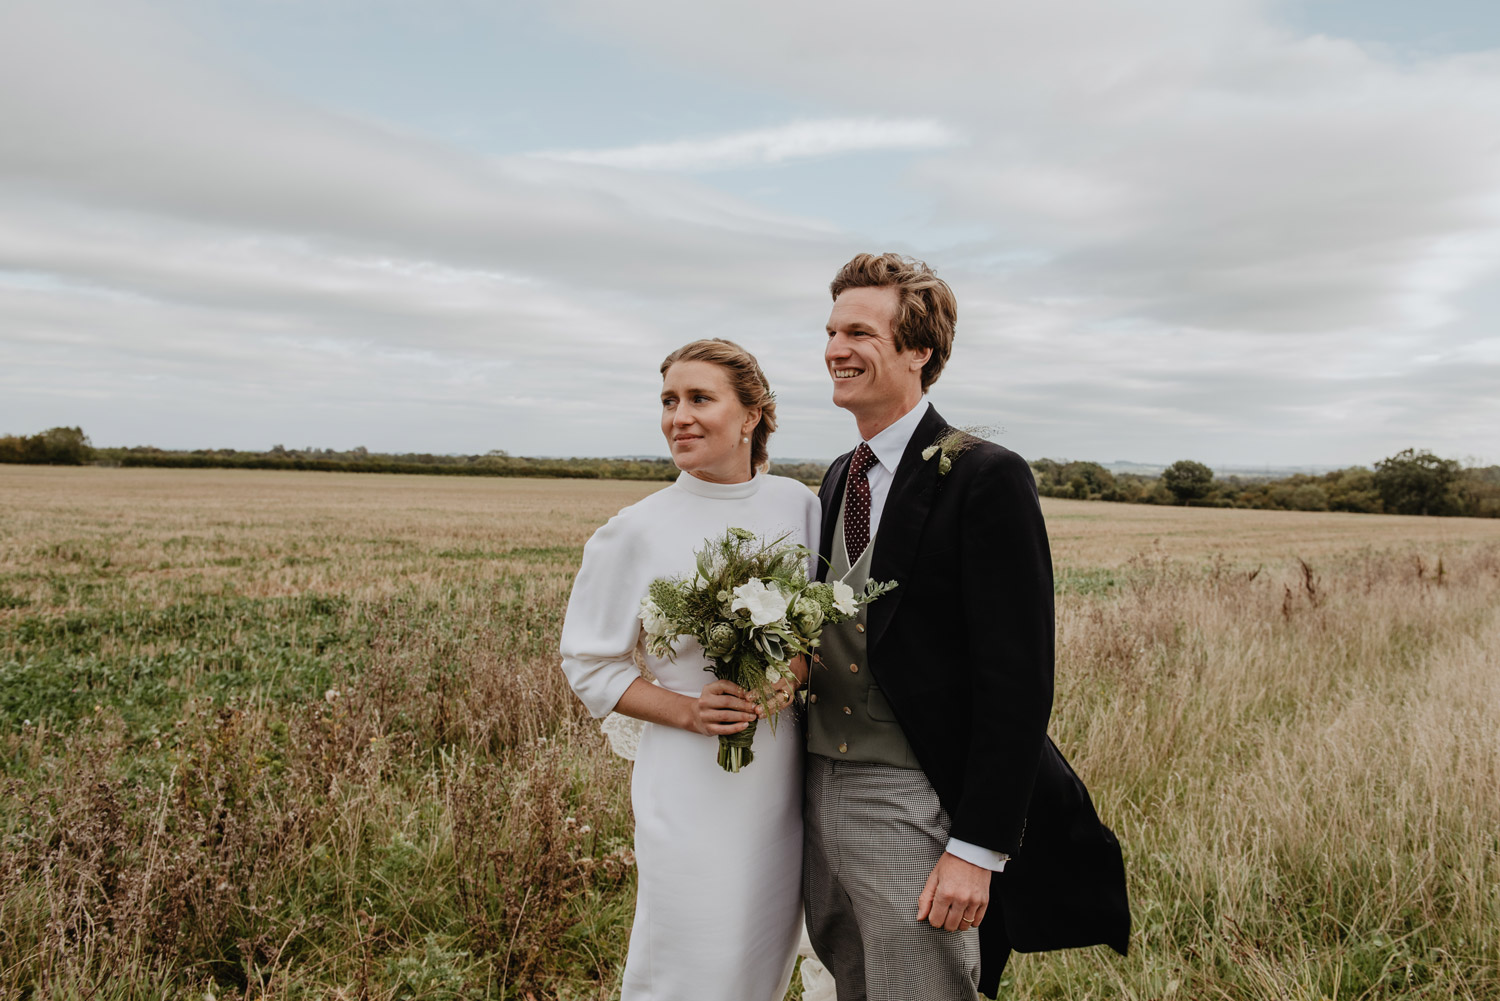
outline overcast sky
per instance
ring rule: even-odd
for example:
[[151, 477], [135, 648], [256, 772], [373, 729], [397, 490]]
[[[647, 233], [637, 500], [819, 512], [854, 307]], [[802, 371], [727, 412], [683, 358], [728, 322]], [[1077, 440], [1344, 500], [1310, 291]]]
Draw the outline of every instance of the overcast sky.
[[1190, 456], [1216, 465], [1368, 464], [1407, 446], [1500, 463], [1500, 7], [1457, 0], [1050, 0], [1046, 3], [860, 0], [554, 0], [548, 4], [447, 0], [6, 0], [0, 7], [0, 434], [80, 424], [96, 444], [259, 449], [272, 446], [562, 455], [665, 454], [657, 424], [660, 357], [696, 336], [730, 336], [758, 354], [781, 400], [773, 456], [830, 457], [858, 441], [851, 417], [833, 408], [821, 356], [831, 274], [855, 251], [894, 250], [928, 259], [959, 296], [955, 357], [931, 397], [950, 421], [1003, 427], [999, 441], [1027, 456], [1163, 462]]

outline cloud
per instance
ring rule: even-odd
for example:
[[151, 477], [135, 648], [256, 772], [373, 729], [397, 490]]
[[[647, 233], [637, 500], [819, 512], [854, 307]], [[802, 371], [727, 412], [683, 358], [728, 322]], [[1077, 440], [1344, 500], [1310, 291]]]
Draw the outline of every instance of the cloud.
[[306, 437], [391, 448], [488, 448], [586, 454], [660, 451], [654, 404], [659, 358], [707, 328], [755, 343], [766, 331], [818, 325], [823, 277], [843, 251], [836, 231], [693, 183], [587, 165], [479, 154], [362, 121], [251, 84], [225, 59], [148, 5], [59, 3], [8, 5], [0, 17], [0, 256], [0, 431], [82, 422], [99, 443], [254, 446]]
[[676, 171], [701, 171], [783, 163], [791, 161], [863, 152], [933, 150], [957, 144], [957, 135], [939, 122], [927, 120], [888, 120], [864, 118], [796, 122], [785, 126], [662, 143], [648, 143], [618, 149], [586, 150], [539, 153], [539, 157], [577, 163], [637, 170]]
[[[657, 360], [694, 336], [730, 336], [757, 351], [783, 402], [779, 454], [827, 456], [848, 447], [848, 416], [830, 408], [819, 355], [828, 276], [856, 250], [895, 249], [930, 258], [960, 295], [956, 359], [934, 396], [950, 420], [1006, 425], [1009, 444], [1028, 455], [1292, 462], [1369, 461], [1413, 443], [1458, 455], [1476, 451], [1475, 430], [1500, 425], [1500, 403], [1478, 387], [1494, 374], [1500, 213], [1500, 58], [1492, 53], [1404, 58], [1281, 27], [1270, 4], [1241, 0], [1059, 0], [1054, 4], [974, 4], [936, 0], [918, 14], [882, 0], [724, 2], [566, 0], [548, 11], [667, 78], [725, 83], [766, 100], [737, 119], [796, 123], [749, 132], [652, 107], [651, 132], [680, 141], [559, 140], [553, 155], [495, 155], [260, 85], [170, 15], [174, 2], [26, 0], [0, 10], [0, 432], [82, 422], [98, 441], [249, 447], [274, 442], [600, 454], [661, 451], [652, 402]], [[890, 193], [907, 207], [884, 215], [859, 203]]]
[[[1092, 296], [1139, 320], [1216, 329], [1319, 332], [1410, 323], [1431, 326], [1452, 315], [1444, 302], [1457, 290], [1496, 276], [1493, 259], [1454, 260], [1455, 241], [1475, 243], [1500, 229], [1500, 150], [1489, 139], [1500, 110], [1500, 54], [1435, 57], [1397, 63], [1345, 39], [1296, 36], [1276, 23], [1274, 5], [1243, 0], [1160, 0], [1124, 5], [1088, 0], [1023, 5], [934, 0], [910, 30], [895, 30], [897, 4], [838, 0], [813, 6], [791, 0], [695, 4], [680, 0], [644, 0], [625, 17], [602, 0], [573, 0], [574, 19], [627, 35], [665, 58], [865, 114], [936, 116], [968, 141], [921, 158], [906, 182], [937, 200], [937, 224], [985, 226], [970, 261], [1031, 259], [1030, 268], [1006, 267], [1006, 286], [1021, 295]], [[871, 65], [881, 67], [881, 86], [871, 86]]]
[[[1476, 449], [1472, 428], [1500, 426], [1500, 405], [1451, 366], [1424, 364], [1423, 357], [1487, 357], [1500, 274], [1500, 149], [1491, 140], [1500, 109], [1500, 52], [1451, 54], [1371, 48], [1345, 38], [1295, 33], [1281, 22], [1277, 5], [1257, 0], [1156, 0], [1128, 5], [1082, 0], [1026, 5], [934, 0], [913, 25], [894, 2], [838, 0], [812, 7], [790, 0], [695, 5], [684, 0], [645, 0], [624, 17], [600, 0], [571, 0], [574, 23], [626, 36], [662, 58], [859, 114], [937, 117], [967, 141], [919, 156], [900, 182], [932, 199], [931, 231], [960, 227], [971, 236], [945, 247], [919, 247], [959, 290], [961, 375], [938, 384], [953, 409], [981, 422], [989, 409], [1025, 398], [1028, 410], [999, 422], [1034, 433], [1020, 448], [1076, 455], [1145, 455], [1148, 441], [1178, 440], [1216, 458], [1371, 460], [1412, 442], [1460, 453]], [[1444, 406], [1463, 413], [1462, 421], [1437, 418]], [[1258, 454], [1273, 439], [1277, 455]]]
[[11, 6], [0, 14], [0, 115], [8, 124], [0, 140], [0, 174], [12, 204], [50, 214], [66, 228], [128, 234], [196, 232], [199, 240], [299, 240], [319, 254], [385, 253], [452, 266], [615, 287], [640, 287], [667, 278], [709, 289], [743, 263], [779, 258], [818, 233], [818, 229], [701, 186], [523, 157], [487, 157], [348, 117], [252, 85], [144, 7], [110, 4], [113, 16], [76, 0]]

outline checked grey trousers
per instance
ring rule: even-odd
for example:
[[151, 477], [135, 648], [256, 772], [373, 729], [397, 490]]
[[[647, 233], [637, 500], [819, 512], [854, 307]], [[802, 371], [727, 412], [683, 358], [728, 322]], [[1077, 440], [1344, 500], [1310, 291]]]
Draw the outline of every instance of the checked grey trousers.
[[809, 753], [805, 788], [803, 893], [809, 937], [818, 956], [836, 980], [838, 1001], [974, 1001], [978, 996], [980, 950], [977, 930], [946, 932], [916, 920], [918, 898], [948, 841], [949, 819], [922, 771], [866, 762], [835, 760]]

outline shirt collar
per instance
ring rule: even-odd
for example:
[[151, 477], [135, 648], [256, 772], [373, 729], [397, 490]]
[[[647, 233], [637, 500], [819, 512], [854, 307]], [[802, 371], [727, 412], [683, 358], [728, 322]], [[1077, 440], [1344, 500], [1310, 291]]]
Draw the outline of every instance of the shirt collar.
[[931, 406], [930, 401], [924, 397], [913, 409], [866, 442], [878, 461], [889, 473], [894, 474], [917, 427]]

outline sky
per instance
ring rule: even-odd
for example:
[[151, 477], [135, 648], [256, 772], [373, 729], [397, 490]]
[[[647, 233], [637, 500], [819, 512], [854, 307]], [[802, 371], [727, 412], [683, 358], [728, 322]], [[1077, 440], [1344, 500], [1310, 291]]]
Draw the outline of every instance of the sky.
[[731, 337], [757, 354], [779, 398], [773, 457], [830, 458], [858, 442], [852, 417], [833, 407], [822, 355], [830, 278], [853, 253], [892, 250], [928, 261], [956, 292], [960, 315], [953, 358], [930, 397], [950, 423], [998, 427], [996, 440], [1030, 458], [1205, 462], [1220, 467], [1369, 464], [1410, 446], [1473, 462], [1500, 463], [1500, 6], [1448, 0], [1054, 0], [1050, 3], [841, 0], [554, 0], [550, 4], [436, 0], [8, 0], [0, 5], [0, 434], [78, 425], [100, 446], [304, 448], [544, 455], [661, 455], [658, 363], [672, 349], [699, 336]]

